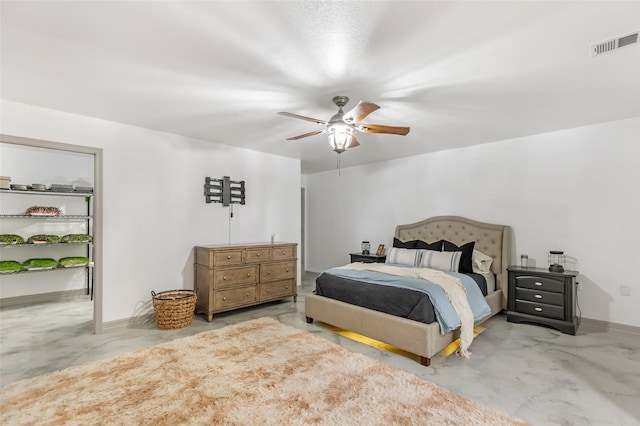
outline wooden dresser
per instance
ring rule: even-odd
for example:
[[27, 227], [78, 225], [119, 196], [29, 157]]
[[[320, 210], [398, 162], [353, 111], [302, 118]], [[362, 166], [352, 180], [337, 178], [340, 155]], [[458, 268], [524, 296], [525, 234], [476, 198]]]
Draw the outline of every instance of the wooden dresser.
[[252, 244], [195, 246], [195, 280], [194, 287], [197, 291], [196, 313], [206, 313], [208, 321], [212, 321], [213, 314], [293, 296], [293, 301], [297, 302], [297, 243], [263, 243]]

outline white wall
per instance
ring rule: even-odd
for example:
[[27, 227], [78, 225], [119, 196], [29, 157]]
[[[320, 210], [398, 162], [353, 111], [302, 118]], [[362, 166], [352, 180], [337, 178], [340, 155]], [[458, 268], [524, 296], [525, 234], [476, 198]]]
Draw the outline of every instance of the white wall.
[[[340, 176], [334, 171], [305, 176], [307, 203], [307, 270], [316, 271], [348, 263], [348, 252], [358, 252], [361, 240], [369, 240], [374, 248], [380, 243], [391, 245], [395, 225], [415, 222], [436, 215], [459, 215], [486, 222], [511, 225], [513, 229], [515, 249], [514, 254], [526, 254], [541, 267], [547, 267], [548, 250], [563, 250], [568, 257], [570, 268], [579, 270], [579, 303], [584, 317], [640, 327], [640, 282], [636, 279], [640, 253], [640, 126], [640, 117], [630, 119], [520, 138], [352, 168], [343, 169]], [[621, 296], [621, 285], [631, 286], [631, 296]], [[341, 155], [359, 155], [354, 149]]]
[[[151, 290], [159, 291], [193, 287], [193, 245], [229, 243], [229, 229], [232, 243], [267, 242], [272, 233], [277, 233], [281, 241], [300, 242], [300, 161], [162, 132], [40, 108], [3, 100], [0, 132], [11, 135], [102, 148], [103, 152], [103, 322], [110, 322], [140, 314], [141, 307], [148, 306]], [[217, 204], [206, 204], [203, 194], [205, 176], [217, 178], [228, 176], [233, 180], [245, 180], [247, 201], [245, 206], [234, 206], [234, 217], [229, 228], [229, 209]]]

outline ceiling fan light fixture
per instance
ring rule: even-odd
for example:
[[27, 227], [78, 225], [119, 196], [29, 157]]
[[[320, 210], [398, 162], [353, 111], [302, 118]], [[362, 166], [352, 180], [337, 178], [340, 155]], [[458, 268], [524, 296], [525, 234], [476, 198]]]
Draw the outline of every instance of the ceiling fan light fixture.
[[353, 133], [354, 131], [352, 127], [347, 125], [336, 124], [331, 126], [327, 130], [329, 143], [332, 149], [339, 154], [343, 152], [349, 148], [352, 142], [353, 138]]

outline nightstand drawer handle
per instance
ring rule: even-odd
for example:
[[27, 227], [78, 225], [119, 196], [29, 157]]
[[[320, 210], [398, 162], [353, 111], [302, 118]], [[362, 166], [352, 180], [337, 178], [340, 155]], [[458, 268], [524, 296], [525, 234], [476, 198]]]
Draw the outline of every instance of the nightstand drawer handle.
[[535, 282], [534, 284], [537, 286], [541, 286], [544, 285], [540, 282]]
[[540, 307], [535, 307], [534, 310], [538, 312], [542, 312], [544, 310]]
[[542, 299], [543, 297], [543, 296], [539, 294], [535, 294], [534, 297], [538, 299]]

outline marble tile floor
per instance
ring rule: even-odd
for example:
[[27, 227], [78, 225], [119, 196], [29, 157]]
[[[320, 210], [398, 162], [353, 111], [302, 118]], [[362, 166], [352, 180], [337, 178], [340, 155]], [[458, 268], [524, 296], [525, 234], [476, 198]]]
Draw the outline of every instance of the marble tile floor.
[[91, 333], [92, 303], [86, 299], [18, 307], [6, 307], [0, 310], [0, 385], [81, 364], [111, 357], [137, 349], [255, 318], [271, 316], [286, 324], [309, 331], [352, 350], [366, 355], [479, 402], [498, 409], [536, 425], [640, 425], [640, 337], [624, 332], [590, 330], [583, 325], [576, 336], [570, 336], [544, 327], [506, 322], [505, 316], [498, 316], [485, 323], [487, 330], [475, 339], [471, 347], [472, 356], [468, 361], [454, 355], [445, 358], [435, 357], [430, 367], [424, 367], [412, 359], [370, 347], [335, 334], [320, 323], [306, 324], [304, 313], [304, 294], [312, 292], [316, 275], [307, 272], [296, 304], [291, 299], [216, 315], [210, 324], [203, 315], [197, 315], [190, 326], [177, 330], [158, 330], [152, 318], [134, 321], [126, 327], [109, 330], [99, 336]]

